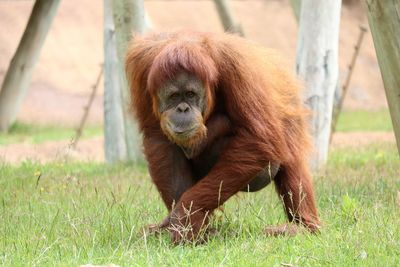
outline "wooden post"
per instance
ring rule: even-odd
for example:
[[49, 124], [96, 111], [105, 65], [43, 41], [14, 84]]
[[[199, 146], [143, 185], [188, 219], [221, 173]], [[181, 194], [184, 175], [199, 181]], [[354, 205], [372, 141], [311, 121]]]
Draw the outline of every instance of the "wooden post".
[[376, 52], [384, 84], [385, 90], [397, 143], [398, 150], [400, 155], [400, 1], [386, 0], [367, 0], [368, 17], [370, 28], [373, 38]]
[[43, 45], [61, 0], [37, 0], [34, 5], [26, 27], [20, 42], [7, 70], [0, 93], [0, 132], [4, 132], [8, 131], [10, 125], [15, 121], [30, 83], [32, 74], [39, 57]]
[[141, 33], [147, 28], [144, 9], [143, 0], [104, 0], [105, 30], [105, 147], [106, 159], [108, 162], [123, 161], [127, 160], [132, 161], [139, 160], [143, 158], [141, 151], [141, 138], [130, 107], [130, 94], [124, 69], [124, 60], [127, 46], [133, 32]]
[[120, 75], [120, 66], [118, 60], [116, 40], [111, 0], [104, 0], [104, 136], [105, 158], [107, 162], [112, 163], [120, 161], [126, 161], [128, 157], [125, 136], [124, 116], [122, 108], [122, 102]]
[[227, 32], [236, 33], [243, 37], [244, 33], [240, 24], [236, 22], [234, 18], [233, 13], [230, 7], [228, 0], [214, 0], [219, 16], [223, 25], [225, 31]]
[[[336, 126], [336, 121], [339, 115], [341, 110], [341, 106], [344, 100], [345, 94], [347, 93], [342, 91], [342, 88], [340, 84], [340, 78], [338, 77], [334, 96], [333, 111], [333, 117], [332, 126], [331, 124], [332, 131], [330, 135], [330, 142], [331, 142], [334, 130]], [[301, 0], [290, 0], [290, 3], [292, 7], [293, 12], [297, 21], [298, 23], [299, 21], [300, 14], [301, 8]]]
[[323, 166], [327, 162], [328, 153], [334, 95], [338, 77], [338, 50], [341, 1], [333, 0], [302, 0], [300, 19], [300, 26], [297, 50], [297, 58], [296, 69], [298, 74], [305, 81], [306, 89], [304, 93], [305, 102], [312, 111], [311, 128], [315, 152], [312, 158], [311, 165], [314, 170]]
[[119, 66], [121, 90], [124, 119], [126, 146], [127, 144], [128, 159], [134, 161], [142, 159], [143, 157], [141, 150], [142, 143], [142, 139], [139, 133], [138, 128], [131, 111], [130, 94], [129, 88], [125, 74], [124, 65], [127, 46], [132, 37], [132, 33], [143, 33], [146, 28], [144, 7], [143, 0], [113, 0], [113, 14], [116, 38], [117, 50]]

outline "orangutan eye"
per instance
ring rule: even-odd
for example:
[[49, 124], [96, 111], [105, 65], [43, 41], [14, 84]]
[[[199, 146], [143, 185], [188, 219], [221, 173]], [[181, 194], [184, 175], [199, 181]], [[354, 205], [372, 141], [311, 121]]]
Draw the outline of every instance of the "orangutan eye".
[[175, 100], [179, 98], [179, 93], [171, 93], [173, 94], [169, 95], [169, 99], [171, 100]]
[[188, 98], [192, 98], [196, 95], [195, 94], [193, 91], [190, 91], [186, 92], [185, 96]]

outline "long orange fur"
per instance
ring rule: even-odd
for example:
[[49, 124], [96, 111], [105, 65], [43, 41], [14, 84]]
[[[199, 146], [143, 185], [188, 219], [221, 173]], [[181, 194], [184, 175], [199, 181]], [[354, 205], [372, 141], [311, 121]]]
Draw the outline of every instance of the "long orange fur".
[[[172, 144], [164, 138], [160, 126], [160, 116], [157, 112], [157, 103], [156, 90], [167, 81], [183, 70], [192, 73], [202, 80], [206, 89], [207, 108], [203, 115], [205, 122], [214, 111], [216, 105], [222, 105], [232, 124], [234, 135], [227, 148], [221, 152], [218, 162], [204, 178], [191, 186], [176, 203], [176, 208], [187, 207], [209, 214], [242, 188], [259, 172], [271, 162], [279, 163], [281, 168], [275, 180], [277, 191], [282, 197], [287, 215], [290, 220], [303, 224], [313, 231], [318, 229], [319, 223], [308, 162], [310, 147], [310, 141], [306, 124], [307, 111], [302, 105], [299, 82], [282, 64], [278, 56], [273, 52], [242, 38], [233, 35], [202, 33], [184, 31], [135, 37], [128, 50], [126, 61], [126, 71], [132, 93], [132, 102], [144, 139], [144, 149], [149, 165], [150, 174], [169, 210], [171, 210], [174, 201], [168, 193], [173, 187], [169, 182], [170, 169], [173, 163]], [[183, 172], [189, 172], [190, 168], [185, 165]]]

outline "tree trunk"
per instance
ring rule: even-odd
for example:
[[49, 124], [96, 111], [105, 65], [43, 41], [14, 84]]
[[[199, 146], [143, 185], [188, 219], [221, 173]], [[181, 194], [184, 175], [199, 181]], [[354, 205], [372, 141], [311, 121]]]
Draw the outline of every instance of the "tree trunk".
[[391, 116], [399, 153], [400, 153], [400, 2], [392, 0], [367, 0], [368, 14], [368, 18], [371, 31], [373, 38], [379, 65], [381, 70], [381, 74], [384, 82], [385, 91]]
[[141, 33], [146, 29], [146, 23], [143, 0], [104, 0], [105, 18], [105, 145], [106, 159], [108, 162], [123, 161], [127, 160], [132, 161], [139, 160], [143, 158], [141, 151], [141, 138], [130, 107], [130, 94], [125, 75], [124, 66], [124, 61], [127, 45], [131, 38], [132, 32]]
[[104, 0], [104, 126], [105, 158], [107, 162], [112, 163], [120, 161], [125, 161], [128, 159], [128, 155], [125, 137], [124, 115], [122, 107], [121, 82], [119, 78], [121, 74], [119, 61], [117, 51], [116, 39], [111, 0]]
[[138, 130], [138, 127], [131, 111], [130, 93], [125, 74], [124, 65], [127, 46], [132, 37], [132, 33], [143, 33], [146, 28], [144, 6], [142, 0], [113, 0], [113, 14], [116, 36], [117, 50], [119, 65], [121, 92], [123, 100], [122, 103], [124, 117], [125, 133], [125, 137], [128, 154], [128, 159], [135, 161], [143, 158], [141, 150], [142, 140]]
[[[330, 143], [334, 132], [336, 124], [336, 121], [340, 113], [342, 107], [341, 106], [344, 101], [345, 93], [344, 94], [340, 83], [340, 77], [338, 77], [338, 78], [334, 95], [333, 108], [333, 116], [331, 128]], [[290, 3], [292, 7], [293, 12], [298, 23], [299, 20], [301, 8], [301, 0], [290, 0]]]
[[297, 49], [297, 63], [296, 68], [297, 72], [305, 81], [306, 89], [304, 93], [305, 101], [308, 106], [313, 112], [311, 120], [311, 129], [315, 151], [312, 158], [311, 165], [313, 169], [321, 168], [327, 161], [334, 95], [338, 77], [338, 44], [341, 1], [331, 0], [302, 0], [300, 23], [299, 37]]
[[241, 25], [235, 21], [232, 10], [231, 9], [228, 0], [214, 0], [219, 16], [223, 25], [225, 31], [227, 32], [236, 33], [243, 37], [244, 35]]
[[9, 127], [15, 120], [21, 106], [31, 79], [32, 74], [39, 57], [43, 45], [60, 2], [60, 0], [36, 0], [23, 35], [5, 76], [3, 84], [0, 93], [0, 132], [4, 132], [8, 131]]

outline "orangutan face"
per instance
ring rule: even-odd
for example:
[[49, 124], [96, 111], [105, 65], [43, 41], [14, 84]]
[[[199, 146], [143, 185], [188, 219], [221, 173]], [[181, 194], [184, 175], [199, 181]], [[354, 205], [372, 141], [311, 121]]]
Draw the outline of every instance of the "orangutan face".
[[197, 77], [186, 72], [181, 72], [172, 80], [163, 85], [158, 91], [158, 111], [161, 115], [160, 123], [163, 131], [172, 142], [184, 147], [189, 147], [196, 144], [204, 138], [206, 134], [206, 128], [204, 124], [203, 115], [205, 108], [205, 92], [203, 84]]

